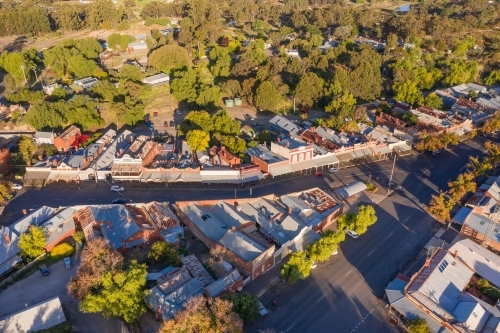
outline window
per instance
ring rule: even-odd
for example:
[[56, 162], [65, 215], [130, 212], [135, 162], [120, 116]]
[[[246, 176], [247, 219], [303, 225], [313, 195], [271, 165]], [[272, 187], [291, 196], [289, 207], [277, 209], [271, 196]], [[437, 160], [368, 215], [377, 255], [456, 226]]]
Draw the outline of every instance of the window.
[[205, 214], [200, 217], [204, 220], [202, 221], [205, 221], [210, 218], [211, 218], [211, 216], [207, 214]]
[[485, 221], [483, 219], [480, 223], [480, 225], [484, 225], [485, 223]]
[[303, 161], [304, 159], [304, 155], [305, 154], [301, 153], [299, 155], [299, 161]]
[[310, 152], [306, 152], [305, 158], [306, 160], [310, 160], [311, 156], [310, 158]]
[[292, 163], [297, 163], [297, 154], [296, 154], [292, 156]]
[[477, 314], [474, 312], [473, 311], [473, 315], [476, 319], [477, 318]]

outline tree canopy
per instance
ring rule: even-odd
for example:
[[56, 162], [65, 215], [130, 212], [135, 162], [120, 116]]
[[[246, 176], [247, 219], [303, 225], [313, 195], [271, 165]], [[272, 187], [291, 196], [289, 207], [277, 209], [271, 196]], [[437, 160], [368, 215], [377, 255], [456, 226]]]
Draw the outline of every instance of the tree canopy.
[[19, 241], [18, 245], [20, 249], [23, 256], [30, 258], [35, 258], [45, 253], [46, 239], [44, 231], [40, 227], [36, 226], [30, 226], [29, 230], [21, 235]]
[[281, 275], [284, 280], [290, 283], [295, 283], [301, 278], [307, 278], [310, 274], [312, 266], [312, 262], [307, 258], [306, 253], [301, 251], [293, 252], [287, 263], [284, 264], [281, 270]]

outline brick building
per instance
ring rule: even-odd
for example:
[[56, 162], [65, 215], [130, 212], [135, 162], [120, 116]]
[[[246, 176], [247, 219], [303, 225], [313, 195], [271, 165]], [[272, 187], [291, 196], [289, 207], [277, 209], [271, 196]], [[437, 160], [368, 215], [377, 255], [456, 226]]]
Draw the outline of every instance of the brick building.
[[80, 129], [73, 125], [70, 127], [60, 135], [55, 138], [54, 141], [54, 146], [55, 146], [61, 151], [68, 151], [72, 146], [74, 142], [78, 140], [81, 135], [81, 133]]

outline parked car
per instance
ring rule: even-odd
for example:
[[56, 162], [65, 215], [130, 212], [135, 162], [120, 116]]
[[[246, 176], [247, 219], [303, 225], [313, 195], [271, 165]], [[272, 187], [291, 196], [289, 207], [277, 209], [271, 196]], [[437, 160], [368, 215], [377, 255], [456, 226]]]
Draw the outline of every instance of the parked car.
[[331, 173], [335, 173], [339, 171], [339, 169], [335, 167], [331, 167], [333, 168], [329, 168], [329, 172]]
[[50, 272], [47, 266], [43, 264], [44, 265], [40, 265], [39, 268], [42, 275], [43, 276], [47, 276], [51, 273]]
[[13, 189], [18, 190], [22, 189], [23, 186], [19, 184], [15, 183], [12, 183], [11, 185]]
[[268, 311], [260, 301], [258, 301], [259, 305], [259, 312], [261, 316], [263, 316], [267, 314], [268, 312]]
[[323, 175], [323, 173], [318, 171], [313, 173], [314, 177], [322, 177]]
[[65, 257], [64, 259], [64, 263], [65, 267], [67, 270], [72, 268], [71, 261], [69, 257]]
[[317, 266], [317, 265], [313, 260], [312, 264], [311, 269], [315, 269]]
[[337, 255], [338, 253], [338, 249], [337, 249], [333, 251], [332, 254], [333, 255]]
[[122, 192], [124, 191], [124, 187], [116, 186], [111, 186], [111, 191], [114, 192]]
[[119, 198], [112, 200], [112, 204], [124, 204], [128, 201], [124, 198]]
[[347, 230], [346, 233], [349, 236], [354, 239], [357, 239], [359, 236], [355, 231], [351, 230]]
[[170, 122], [170, 127], [175, 127], [175, 123], [172, 119]]
[[179, 114], [180, 116], [181, 112], [179, 109], [177, 109], [175, 110], [176, 114]]

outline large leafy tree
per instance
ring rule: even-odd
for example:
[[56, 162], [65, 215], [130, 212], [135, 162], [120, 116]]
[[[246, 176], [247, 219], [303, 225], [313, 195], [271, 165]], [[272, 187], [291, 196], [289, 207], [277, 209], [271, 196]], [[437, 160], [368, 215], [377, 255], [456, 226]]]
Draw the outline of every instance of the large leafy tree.
[[213, 84], [213, 77], [207, 69], [201, 68], [194, 68], [196, 69], [189, 68], [187, 71], [181, 70], [174, 72], [174, 77], [171, 83], [171, 88], [172, 94], [179, 102], [186, 102], [203, 108], [211, 106], [212, 107], [220, 102], [221, 98], [221, 92], [219, 87]]
[[420, 138], [420, 141], [416, 144], [415, 148], [420, 151], [431, 151], [433, 152], [443, 147], [443, 143], [442, 142], [438, 136], [433, 134], [423, 133]]
[[10, 183], [6, 181], [0, 181], [0, 204], [4, 204], [6, 201], [11, 199], [12, 197], [13, 191], [12, 187]]
[[394, 83], [393, 88], [395, 95], [396, 100], [405, 102], [414, 105], [418, 104], [419, 105], [423, 103], [424, 99], [421, 93], [418, 89], [416, 85], [413, 81], [408, 80], [403, 83], [397, 83], [399, 82]]
[[31, 138], [23, 136], [19, 141], [18, 145], [19, 153], [24, 164], [29, 165], [31, 164], [31, 160], [36, 150], [35, 146]]
[[215, 77], [226, 77], [230, 76], [231, 72], [231, 56], [228, 48], [225, 48], [217, 46], [211, 50], [209, 54], [210, 64], [210, 69], [212, 73]]
[[35, 226], [30, 226], [29, 230], [21, 235], [19, 241], [18, 245], [21, 251], [21, 254], [29, 258], [35, 258], [45, 253], [46, 239], [44, 232], [41, 227]]
[[33, 73], [32, 68], [35, 67], [36, 69], [36, 63], [39, 61], [36, 50], [32, 48], [33, 49], [24, 50], [20, 52], [5, 52], [0, 55], [0, 67], [6, 72], [10, 74], [18, 85], [24, 85], [25, 75], [27, 80], [29, 80], [33, 77]]
[[468, 159], [470, 160], [467, 166], [471, 171], [473, 173], [475, 177], [479, 177], [487, 174], [487, 172], [493, 169], [493, 167], [489, 158], [484, 158], [481, 160], [477, 157], [472, 157], [472, 156]]
[[173, 69], [177, 69], [181, 68], [188, 67], [190, 62], [188, 53], [186, 49], [180, 46], [174, 45], [166, 45], [154, 50], [149, 56], [148, 59], [148, 65], [158, 70], [163, 72], [168, 73]]
[[444, 147], [445, 150], [449, 144], [451, 144], [455, 145], [459, 143], [459, 137], [456, 133], [452, 132], [447, 132], [440, 135], [439, 138]]
[[260, 315], [259, 310], [259, 302], [257, 297], [253, 294], [246, 292], [240, 293], [233, 293], [222, 296], [222, 298], [231, 302], [232, 304], [232, 311], [238, 314], [245, 324], [250, 324], [254, 322]]
[[312, 266], [312, 262], [307, 258], [306, 253], [301, 251], [297, 251], [292, 254], [286, 264], [284, 264], [281, 270], [281, 275], [285, 281], [291, 283], [295, 283], [301, 278], [307, 278], [310, 274]]
[[377, 220], [377, 218], [375, 210], [373, 206], [367, 205], [362, 205], [359, 209], [356, 215], [355, 225], [355, 229], [354, 230], [360, 235], [366, 232], [369, 226], [373, 225]]
[[193, 152], [201, 151], [205, 151], [209, 146], [210, 138], [209, 133], [206, 132], [202, 130], [192, 130], [186, 135], [186, 139], [187, 143]]
[[177, 266], [177, 267], [181, 265], [180, 257], [178, 251], [171, 245], [163, 241], [157, 241], [153, 243], [153, 244], [149, 253], [148, 254], [148, 258], [153, 262], [160, 262], [166, 264], [170, 266]]
[[428, 207], [427, 206], [427, 211], [435, 216], [439, 219], [446, 222], [450, 220], [450, 212], [452, 208], [455, 203], [454, 201], [449, 201], [447, 200], [444, 192], [440, 192], [440, 195], [432, 195], [430, 203]]
[[167, 321], [160, 329], [159, 333], [192, 333], [205, 332], [209, 333], [226, 332], [230, 332], [239, 333], [243, 332], [243, 321], [238, 315], [232, 311], [233, 305], [230, 301], [219, 298], [207, 301], [205, 297], [201, 296], [189, 298], [182, 310], [177, 313], [174, 318]]
[[417, 318], [409, 320], [408, 327], [409, 332], [412, 333], [430, 333], [432, 332], [429, 327], [427, 322], [423, 319], [420, 317]]
[[268, 81], [264, 81], [257, 87], [254, 98], [254, 103], [257, 108], [264, 110], [277, 111], [280, 104], [281, 97], [276, 88], [272, 83]]
[[120, 316], [128, 323], [137, 322], [142, 314], [146, 311], [144, 300], [145, 295], [144, 290], [147, 272], [145, 264], [138, 264], [136, 260], [132, 260], [125, 269], [114, 272], [109, 272], [105, 273], [101, 281], [98, 291], [92, 291], [79, 303], [79, 309], [85, 313], [101, 313], [106, 318], [113, 316]]
[[232, 135], [234, 136], [240, 134], [241, 123], [240, 121], [234, 120], [230, 117], [226, 110], [221, 110], [212, 116], [213, 127], [214, 131], [226, 135]]
[[435, 92], [431, 92], [433, 93], [428, 94], [424, 101], [424, 105], [425, 105], [432, 108], [438, 109], [442, 109], [443, 107], [443, 102], [442, 98], [438, 96]]
[[485, 142], [485, 147], [488, 154], [491, 162], [495, 168], [497, 167], [500, 161], [500, 145], [494, 143], [489, 141]]
[[475, 192], [477, 187], [474, 175], [468, 172], [459, 175], [455, 181], [448, 182], [448, 187], [449, 185], [450, 191], [449, 191], [452, 201], [458, 202], [466, 193], [471, 192]]
[[492, 133], [500, 130], [500, 114], [495, 114], [494, 116], [486, 121], [480, 130], [486, 133]]
[[319, 98], [321, 98], [323, 93], [324, 83], [323, 79], [314, 73], [310, 72], [302, 76], [300, 80], [295, 89], [294, 96], [301, 105], [305, 107], [310, 107], [317, 102]]
[[212, 132], [214, 128], [213, 120], [208, 112], [204, 111], [192, 111], [188, 113], [180, 127], [182, 132], [185, 134], [194, 129], [201, 130], [208, 132]]

